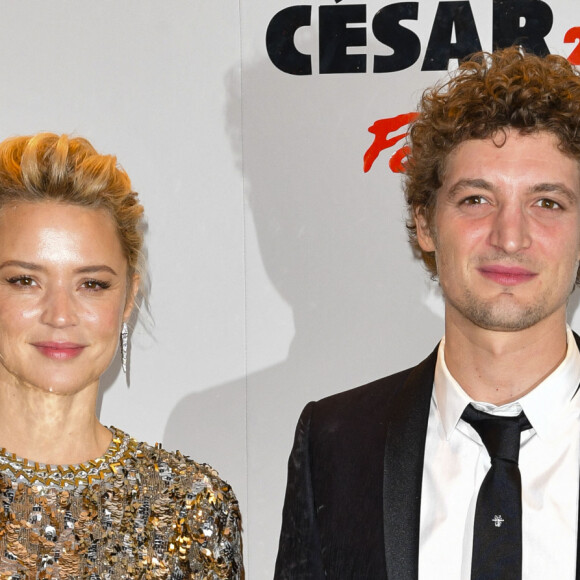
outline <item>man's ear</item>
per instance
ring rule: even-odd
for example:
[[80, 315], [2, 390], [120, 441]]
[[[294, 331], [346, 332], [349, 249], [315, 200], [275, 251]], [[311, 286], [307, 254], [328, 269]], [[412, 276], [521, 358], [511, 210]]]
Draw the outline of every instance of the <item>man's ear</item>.
[[139, 289], [140, 283], [140, 277], [138, 274], [134, 274], [131, 279], [128, 286], [127, 293], [127, 297], [125, 306], [123, 314], [123, 322], [128, 322], [134, 307]]
[[436, 248], [432, 232], [427, 219], [425, 206], [419, 206], [414, 208], [413, 215], [415, 226], [416, 226], [417, 240], [420, 247], [424, 252], [434, 252]]

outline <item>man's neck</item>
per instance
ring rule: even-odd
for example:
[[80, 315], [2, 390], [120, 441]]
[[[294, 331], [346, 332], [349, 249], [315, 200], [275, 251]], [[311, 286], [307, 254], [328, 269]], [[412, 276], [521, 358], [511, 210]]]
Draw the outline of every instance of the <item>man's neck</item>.
[[483, 329], [463, 320], [454, 320], [452, 316], [446, 315], [445, 350], [445, 361], [450, 373], [472, 399], [497, 405], [505, 404], [520, 398], [532, 390], [556, 369], [565, 357], [567, 346], [566, 323], [562, 317], [544, 320], [530, 328], [518, 331], [502, 332]]

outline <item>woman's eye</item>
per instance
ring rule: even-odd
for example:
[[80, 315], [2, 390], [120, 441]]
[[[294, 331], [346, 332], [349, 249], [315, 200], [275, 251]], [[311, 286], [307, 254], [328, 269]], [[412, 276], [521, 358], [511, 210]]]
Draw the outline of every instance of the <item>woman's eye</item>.
[[100, 280], [93, 279], [85, 281], [82, 285], [85, 289], [97, 291], [107, 289], [110, 287], [110, 283]]
[[32, 278], [28, 276], [17, 276], [6, 279], [8, 283], [17, 286], [28, 287], [32, 286], [36, 284]]

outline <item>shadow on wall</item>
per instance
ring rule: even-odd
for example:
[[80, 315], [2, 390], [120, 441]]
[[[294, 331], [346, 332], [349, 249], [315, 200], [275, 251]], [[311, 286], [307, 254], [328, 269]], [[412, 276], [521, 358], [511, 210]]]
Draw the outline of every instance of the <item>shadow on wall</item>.
[[118, 376], [122, 372], [121, 367], [121, 361], [119, 352], [118, 351], [111, 364], [102, 376], [101, 376], [97, 398], [96, 409], [97, 418], [101, 416], [101, 412], [103, 400], [105, 393], [112, 387]]
[[568, 319], [571, 325], [577, 333], [579, 328], [577, 325], [572, 324], [572, 322], [578, 312], [578, 307], [580, 304], [580, 288], [576, 287], [575, 288], [569, 299], [567, 307]]
[[[420, 361], [434, 346], [442, 331], [441, 320], [423, 305], [426, 275], [413, 261], [404, 230], [404, 212], [398, 177], [380, 169], [364, 177], [361, 158], [372, 140], [366, 129], [374, 121], [372, 112], [365, 113], [364, 89], [377, 91], [367, 79], [347, 77], [295, 77], [281, 73], [267, 60], [247, 67], [243, 73], [243, 169], [245, 197], [257, 231], [246, 231], [246, 240], [256, 234], [260, 256], [247, 255], [246, 264], [262, 263], [270, 282], [293, 311], [295, 332], [287, 357], [237, 380], [186, 396], [174, 409], [165, 428], [164, 444], [168, 449], [177, 447], [217, 466], [226, 480], [230, 472], [242, 473], [247, 460], [248, 510], [244, 515], [252, 578], [272, 578], [286, 477], [286, 465], [299, 412], [308, 401], [356, 386]], [[272, 337], [258, 335], [255, 322], [269, 309], [259, 301], [263, 293], [247, 270], [247, 362], [250, 370], [261, 354], [256, 351]], [[242, 169], [241, 135], [235, 132], [240, 104], [234, 97], [238, 80], [234, 73], [226, 80], [230, 96], [226, 122], [241, 173]], [[247, 441], [235, 441], [223, 435], [239, 412], [247, 415]], [[199, 457], [194, 440], [189, 450], [182, 445], [184, 431], [210, 442], [211, 457]], [[276, 321], [260, 326], [276, 330]]]

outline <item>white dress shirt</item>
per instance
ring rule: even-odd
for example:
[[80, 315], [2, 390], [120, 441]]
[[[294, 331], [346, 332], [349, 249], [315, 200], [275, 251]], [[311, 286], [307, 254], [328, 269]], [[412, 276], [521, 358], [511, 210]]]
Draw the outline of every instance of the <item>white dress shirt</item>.
[[522, 579], [527, 580], [575, 580], [576, 565], [580, 463], [580, 396], [575, 396], [580, 382], [580, 356], [572, 331], [568, 328], [568, 344], [566, 358], [541, 384], [517, 401], [500, 407], [487, 403], [474, 402], [451, 376], [445, 364], [443, 339], [439, 348], [428, 425], [422, 488], [419, 565], [419, 580], [470, 580], [470, 573], [475, 505], [480, 485], [490, 465], [489, 456], [477, 432], [460, 418], [465, 407], [473, 401], [480, 410], [500, 415], [517, 415], [523, 409], [532, 426], [530, 430], [522, 432], [519, 463], [522, 481], [522, 522], [523, 544]]

